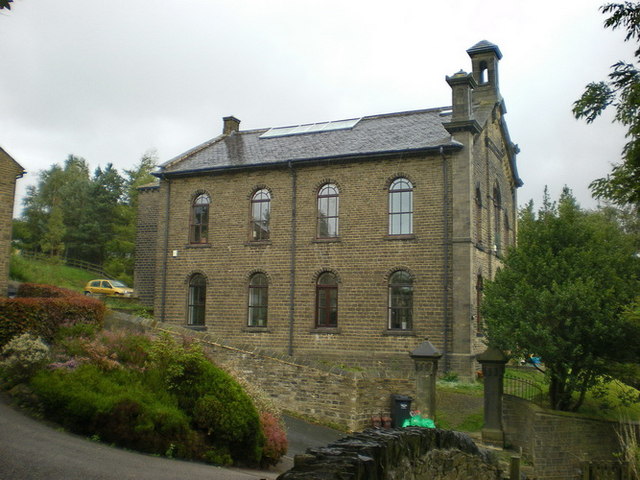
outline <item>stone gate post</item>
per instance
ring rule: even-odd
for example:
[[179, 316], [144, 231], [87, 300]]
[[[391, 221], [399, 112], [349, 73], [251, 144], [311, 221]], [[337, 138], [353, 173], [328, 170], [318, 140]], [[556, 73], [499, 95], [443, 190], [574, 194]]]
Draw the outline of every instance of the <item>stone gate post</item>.
[[483, 442], [504, 447], [504, 433], [502, 415], [503, 379], [507, 357], [497, 348], [489, 347], [486, 351], [476, 357], [481, 364], [484, 381], [484, 425], [482, 429], [482, 438]]
[[416, 373], [416, 393], [417, 391], [416, 406], [417, 409], [426, 410], [430, 418], [435, 420], [436, 408], [436, 383], [438, 362], [442, 355], [428, 340], [422, 343], [414, 350], [409, 354], [415, 363]]

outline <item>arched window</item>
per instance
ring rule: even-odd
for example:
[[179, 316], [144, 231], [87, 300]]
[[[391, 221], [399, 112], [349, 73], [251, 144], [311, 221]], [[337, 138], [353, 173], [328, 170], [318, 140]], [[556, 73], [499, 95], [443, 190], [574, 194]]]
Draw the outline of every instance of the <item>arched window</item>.
[[394, 180], [389, 189], [389, 234], [394, 235], [413, 234], [413, 187], [410, 181], [405, 178], [399, 178]]
[[481, 61], [479, 65], [479, 82], [478, 82], [480, 85], [487, 84], [489, 80], [488, 77], [488, 71], [487, 64], [485, 61]]
[[268, 281], [266, 275], [261, 273], [256, 273], [251, 278], [249, 282], [248, 316], [248, 326], [261, 327], [265, 327], [267, 324], [268, 298]]
[[209, 207], [210, 205], [210, 199], [208, 195], [204, 194], [199, 194], [193, 201], [192, 205], [190, 231], [190, 243], [207, 243], [208, 239]]
[[254, 194], [251, 200], [251, 238], [253, 241], [268, 240], [269, 238], [270, 203], [271, 198], [268, 189], [261, 189]]
[[194, 274], [190, 279], [188, 293], [188, 314], [187, 325], [200, 326], [205, 325], [206, 286], [206, 278], [201, 274]]
[[396, 271], [389, 277], [389, 292], [388, 315], [389, 329], [398, 330], [412, 330], [413, 303], [413, 281], [410, 274], [405, 271]]
[[339, 193], [337, 186], [333, 184], [326, 184], [318, 191], [317, 202], [317, 234], [318, 238], [333, 238], [338, 237]]
[[502, 211], [501, 196], [499, 188], [496, 186], [493, 192], [494, 216], [494, 244], [496, 253], [501, 253], [502, 249]]
[[319, 276], [316, 286], [316, 327], [337, 327], [338, 311], [338, 282], [334, 274], [326, 272]]
[[477, 334], [483, 334], [483, 325], [481, 312], [481, 308], [483, 296], [483, 278], [481, 274], [477, 275], [476, 288], [476, 322]]
[[476, 185], [475, 196], [475, 222], [476, 240], [478, 244], [482, 244], [483, 237], [482, 236], [482, 195], [480, 187]]

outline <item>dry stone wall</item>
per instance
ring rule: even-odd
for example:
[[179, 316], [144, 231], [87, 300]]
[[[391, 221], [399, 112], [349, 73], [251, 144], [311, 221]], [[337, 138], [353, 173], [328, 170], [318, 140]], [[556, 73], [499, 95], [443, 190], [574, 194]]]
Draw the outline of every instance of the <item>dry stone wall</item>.
[[313, 480], [347, 478], [355, 480], [448, 480], [459, 479], [496, 480], [503, 478], [495, 460], [485, 451], [480, 450], [466, 435], [453, 431], [415, 427], [403, 429], [385, 430], [371, 429], [339, 440], [323, 448], [309, 449], [306, 455], [296, 457], [295, 467], [279, 476], [277, 480]]

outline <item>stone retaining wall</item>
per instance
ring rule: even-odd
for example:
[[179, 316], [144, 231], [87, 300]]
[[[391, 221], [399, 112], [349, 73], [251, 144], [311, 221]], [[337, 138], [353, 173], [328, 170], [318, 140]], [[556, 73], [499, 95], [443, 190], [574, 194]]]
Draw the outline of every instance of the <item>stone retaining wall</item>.
[[444, 480], [455, 479], [498, 480], [502, 478], [496, 462], [486, 451], [481, 451], [466, 434], [445, 430], [410, 427], [403, 429], [383, 430], [371, 429], [339, 440], [325, 447], [314, 449], [309, 449], [306, 455], [296, 456], [294, 468], [279, 476], [277, 480], [313, 480], [347, 478], [354, 480]]
[[547, 410], [528, 401], [509, 395], [503, 395], [503, 417], [505, 428], [505, 442], [515, 448], [522, 448], [525, 459], [533, 464], [537, 480], [562, 480], [580, 478], [580, 466], [583, 461], [615, 460], [614, 454], [620, 450], [617, 434], [618, 423], [593, 419], [575, 414], [559, 413]]
[[370, 425], [371, 415], [390, 415], [390, 395], [397, 394], [416, 396], [416, 387], [413, 369], [401, 370], [349, 371], [316, 362], [246, 345], [232, 345], [207, 333], [195, 331], [174, 325], [113, 312], [106, 321], [108, 325], [117, 325], [160, 332], [164, 331], [177, 336], [184, 335], [195, 337], [202, 343], [210, 357], [222, 368], [253, 382], [267, 392], [281, 408], [310, 417], [320, 422], [337, 424], [353, 431], [361, 430]]

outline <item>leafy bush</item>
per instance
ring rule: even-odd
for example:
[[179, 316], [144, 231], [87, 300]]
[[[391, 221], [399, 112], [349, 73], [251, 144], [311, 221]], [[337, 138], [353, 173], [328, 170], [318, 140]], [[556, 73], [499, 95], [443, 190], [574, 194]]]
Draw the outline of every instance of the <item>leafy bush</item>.
[[[188, 416], [178, 408], [171, 396], [146, 388], [136, 372], [121, 370], [103, 371], [97, 365], [85, 364], [74, 370], [42, 370], [32, 379], [31, 386], [40, 399], [46, 415], [74, 432], [87, 435], [97, 435], [104, 441], [145, 452], [152, 453], [166, 452], [172, 444], [179, 442], [193, 445], [189, 452], [184, 447], [180, 453], [187, 458], [197, 458], [197, 453], [204, 450], [204, 445], [190, 426]], [[199, 448], [192, 447], [199, 444]]]
[[19, 293], [45, 295], [41, 297], [6, 299], [0, 299], [0, 346], [4, 345], [13, 337], [25, 332], [29, 332], [41, 337], [49, 343], [61, 326], [82, 323], [95, 324], [101, 326], [104, 318], [105, 308], [102, 303], [94, 299], [88, 298], [71, 291], [43, 285], [29, 284], [22, 284]]
[[11, 385], [17, 384], [27, 380], [42, 366], [46, 363], [49, 356], [49, 347], [40, 339], [31, 334], [25, 333], [13, 339], [5, 345], [0, 354], [0, 368], [6, 381]]
[[263, 449], [261, 463], [263, 466], [276, 465], [286, 453], [288, 448], [288, 443], [285, 430], [281, 421], [269, 412], [262, 412], [260, 415], [260, 424], [265, 436], [265, 443]]
[[255, 466], [275, 464], [286, 451], [286, 437], [278, 416], [267, 412], [259, 415], [251, 399], [234, 379], [209, 361], [198, 344], [184, 340], [180, 343], [167, 335], [151, 341], [146, 335], [106, 331], [96, 333], [90, 328], [72, 325], [62, 327], [57, 337], [58, 341], [53, 350], [56, 361], [33, 376], [29, 385], [41, 402], [41, 409], [48, 417], [75, 432], [140, 451], [188, 459], [196, 459], [224, 465], [235, 463]]
[[178, 403], [185, 412], [192, 416], [195, 426], [207, 435], [208, 441], [219, 449], [225, 446], [234, 461], [257, 465], [261, 459], [264, 438], [261, 428], [258, 414], [250, 398], [231, 376], [214, 365], [207, 359], [199, 345], [185, 340], [181, 345], [168, 335], [164, 335], [153, 343], [150, 354], [149, 368], [159, 377], [166, 389], [176, 395]]
[[82, 297], [82, 295], [75, 291], [50, 285], [29, 283], [23, 283], [19, 285], [17, 295], [19, 297], [55, 298], [76, 297]]

